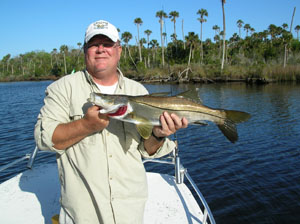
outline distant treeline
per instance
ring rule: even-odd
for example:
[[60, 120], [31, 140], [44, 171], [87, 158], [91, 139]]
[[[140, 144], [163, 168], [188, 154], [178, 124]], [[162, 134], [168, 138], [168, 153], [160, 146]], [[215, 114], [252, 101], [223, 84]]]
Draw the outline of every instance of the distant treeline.
[[[287, 24], [283, 24], [281, 28], [272, 24], [264, 32], [255, 32], [248, 23], [242, 26], [243, 22], [240, 19], [237, 23], [238, 28], [243, 28], [246, 32], [245, 38], [241, 38], [241, 34], [236, 33], [225, 41], [225, 56], [224, 65], [222, 68], [223, 41], [224, 35], [218, 26], [214, 26], [215, 34], [214, 38], [202, 41], [195, 32], [190, 32], [184, 38], [184, 40], [178, 40], [175, 31], [171, 36], [171, 41], [166, 43], [166, 33], [161, 33], [162, 39], [160, 45], [157, 40], [150, 40], [151, 30], [145, 30], [145, 38], [141, 38], [136, 39], [136, 45], [128, 45], [133, 35], [129, 32], [123, 32], [121, 35], [123, 51], [120, 62], [120, 67], [126, 76], [140, 80], [149, 81], [205, 81], [228, 80], [246, 80], [251, 81], [255, 80], [278, 81], [300, 81], [300, 44], [298, 34], [300, 27], [296, 26], [297, 37], [293, 38], [291, 31], [287, 31]], [[54, 48], [52, 52], [34, 51], [13, 57], [9, 54], [4, 56], [0, 62], [0, 81], [56, 79], [72, 72], [84, 69], [84, 54], [82, 50], [82, 44], [78, 42], [78, 48], [74, 48], [64, 45], [59, 48], [59, 50]], [[138, 17], [134, 22], [138, 28], [142, 21]], [[205, 21], [199, 12], [201, 25]]]

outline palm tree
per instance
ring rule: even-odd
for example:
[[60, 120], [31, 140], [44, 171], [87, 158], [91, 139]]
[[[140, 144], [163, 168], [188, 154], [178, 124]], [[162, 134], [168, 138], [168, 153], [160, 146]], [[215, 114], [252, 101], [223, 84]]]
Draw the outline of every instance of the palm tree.
[[299, 35], [300, 25], [298, 25], [293, 29], [296, 31], [297, 35], [297, 40], [299, 40]]
[[79, 65], [79, 60], [81, 52], [81, 49], [82, 43], [80, 42], [77, 43], [79, 54], [78, 52], [77, 59], [77, 65]]
[[220, 27], [217, 25], [215, 25], [211, 28], [215, 31], [215, 35], [219, 35], [220, 33]]
[[174, 41], [178, 40], [177, 39], [176, 30], [176, 18], [180, 17], [179, 16], [179, 12], [175, 11], [171, 11], [169, 14], [169, 18], [171, 18], [171, 20], [174, 24], [174, 34], [173, 38], [174, 36]]
[[198, 34], [197, 36], [194, 32], [190, 32], [189, 32], [187, 37], [186, 35], [187, 46], [191, 47], [190, 48], [189, 54], [188, 63], [186, 74], [187, 77], [188, 73], [188, 72], [190, 68], [190, 64], [192, 56], [193, 55], [192, 52], [198, 40]]
[[283, 29], [287, 30], [288, 26], [288, 24], [287, 23], [283, 23], [282, 25]]
[[185, 38], [184, 33], [184, 19], [182, 19], [182, 34], [184, 47], [184, 51], [186, 48], [185, 39], [184, 36]]
[[255, 30], [252, 26], [250, 29], [250, 34], [253, 35], [255, 31]]
[[134, 21], [134, 22], [137, 26], [138, 35], [138, 39], [137, 43], [138, 43], [139, 54], [140, 62], [142, 62], [141, 48], [139, 34], [139, 26], [142, 25], [143, 22], [141, 18], [136, 18]]
[[68, 47], [66, 45], [62, 45], [60, 48], [60, 51], [63, 55], [64, 62], [64, 66], [65, 76], [67, 74], [67, 70], [66, 59], [66, 54], [68, 51]]
[[156, 13], [156, 17], [158, 17], [159, 18], [160, 28], [161, 43], [162, 53], [162, 65], [164, 68], [164, 47], [163, 32], [163, 28], [164, 22], [163, 18], [167, 18], [167, 14], [162, 10], [161, 10], [157, 12]]
[[158, 41], [154, 39], [152, 40], [151, 40], [149, 44], [151, 49], [152, 49], [153, 58], [153, 62], [155, 62], [156, 58], [156, 55], [157, 49], [159, 46], [158, 42], [156, 42]]
[[237, 25], [239, 29], [239, 36], [241, 39], [241, 29], [244, 23], [243, 21], [239, 19], [237, 22]]
[[148, 29], [145, 31], [144, 32], [147, 36], [147, 51], [148, 63], [148, 67], [150, 67], [150, 63], [149, 50], [149, 38], [152, 32], [152, 31]]
[[222, 5], [223, 21], [223, 49], [222, 60], [221, 69], [222, 71], [224, 67], [225, 53], [226, 48], [225, 43], [226, 34], [225, 19], [225, 12], [224, 5], [226, 2], [226, 0], [221, 0]]
[[200, 38], [201, 44], [200, 42], [201, 46], [200, 44], [201, 50], [201, 64], [203, 60], [203, 50], [202, 31], [203, 22], [204, 22], [208, 21], [203, 17], [206, 16], [207, 18], [208, 14], [208, 13], [206, 9], [201, 9], [199, 10], [198, 10], [197, 14], [200, 15], [200, 18], [197, 19], [200, 21], [201, 27]]
[[128, 44], [129, 42], [132, 38], [132, 34], [130, 32], [124, 31], [126, 32], [122, 33], [121, 38], [125, 44], [125, 61], [127, 57], [127, 49], [129, 52], [129, 48]]
[[250, 24], [246, 24], [244, 25], [244, 29], [246, 32], [246, 37], [248, 37], [248, 33], [251, 28]]
[[276, 35], [277, 30], [277, 26], [273, 24], [270, 24], [268, 28], [268, 31], [271, 37], [271, 45]]
[[152, 31], [148, 29], [143, 32], [147, 35], [147, 48], [149, 48], [149, 38], [152, 33]]
[[129, 43], [129, 42], [132, 38], [132, 34], [130, 32], [124, 31], [126, 32], [122, 33], [121, 38], [124, 42], [125, 44], [125, 61], [127, 57], [126, 52], [126, 48], [128, 51], [128, 53], [131, 60], [135, 67], [136, 67], [136, 65], [131, 55], [128, 43]]

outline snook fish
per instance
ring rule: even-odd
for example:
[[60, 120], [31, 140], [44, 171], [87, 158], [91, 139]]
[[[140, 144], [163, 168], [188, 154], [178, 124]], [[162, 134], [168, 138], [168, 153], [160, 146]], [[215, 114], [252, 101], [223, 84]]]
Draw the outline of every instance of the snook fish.
[[236, 123], [244, 122], [250, 118], [249, 114], [245, 112], [231, 110], [215, 109], [205, 106], [201, 102], [200, 98], [195, 99], [195, 95], [192, 95], [190, 91], [185, 92], [174, 96], [165, 96], [158, 94], [154, 94], [138, 96], [120, 95], [112, 95], [97, 93], [91, 93], [89, 101], [93, 104], [101, 107], [100, 113], [107, 114], [112, 118], [136, 124], [137, 129], [140, 135], [146, 140], [151, 134], [153, 126], [160, 126], [159, 116], [165, 111], [169, 113], [174, 113], [181, 118], [184, 117], [188, 120], [189, 124], [203, 124], [204, 121], [210, 121], [215, 123], [230, 142], [234, 143], [238, 140], [238, 136], [236, 127]]

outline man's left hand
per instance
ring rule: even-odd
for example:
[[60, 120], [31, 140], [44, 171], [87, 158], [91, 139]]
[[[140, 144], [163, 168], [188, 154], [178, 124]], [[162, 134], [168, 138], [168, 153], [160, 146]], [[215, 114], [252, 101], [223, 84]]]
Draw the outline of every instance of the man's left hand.
[[169, 136], [173, 134], [178, 130], [182, 128], [186, 128], [188, 126], [188, 122], [186, 118], [184, 118], [180, 119], [176, 114], [169, 114], [168, 112], [164, 112], [160, 117], [161, 126], [156, 126], [153, 128], [153, 132], [155, 136], [160, 137], [165, 137]]

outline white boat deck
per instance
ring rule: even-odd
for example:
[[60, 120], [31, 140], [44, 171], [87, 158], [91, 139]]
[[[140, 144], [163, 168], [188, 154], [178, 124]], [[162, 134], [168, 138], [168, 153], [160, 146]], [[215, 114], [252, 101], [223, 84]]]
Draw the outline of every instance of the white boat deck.
[[[60, 209], [59, 199], [60, 195], [60, 188], [59, 184], [56, 164], [46, 164], [41, 168], [37, 167], [19, 174], [0, 185], [0, 223], [11, 224], [21, 223], [24, 224], [31, 224], [52, 223], [50, 218], [59, 213]], [[185, 184], [176, 184], [174, 178], [165, 174], [151, 173], [147, 173], [149, 189], [149, 198], [146, 205], [144, 217], [144, 224], [166, 224], [170, 223], [174, 224], [197, 223], [201, 223], [203, 216], [198, 204]]]

